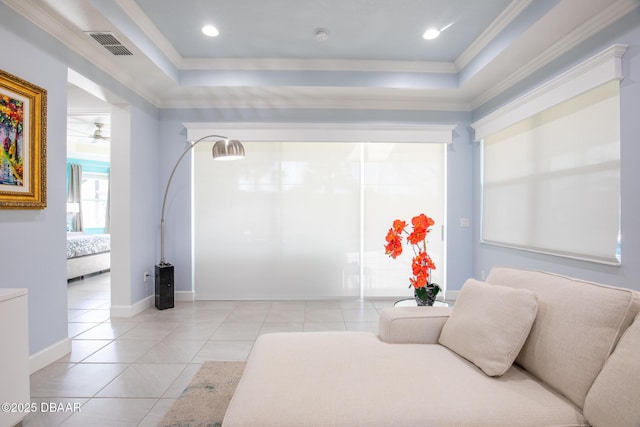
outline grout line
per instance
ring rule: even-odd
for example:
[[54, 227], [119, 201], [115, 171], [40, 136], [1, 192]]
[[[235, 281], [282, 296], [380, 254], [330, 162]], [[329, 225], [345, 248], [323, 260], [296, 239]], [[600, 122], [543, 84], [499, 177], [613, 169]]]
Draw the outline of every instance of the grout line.
[[[329, 300], [285, 300], [261, 301], [260, 310], [266, 312], [260, 321], [252, 322], [232, 321], [233, 314], [252, 306], [244, 303], [252, 301], [238, 301], [231, 305], [217, 307], [213, 303], [209, 309], [206, 302], [177, 303], [170, 316], [161, 316], [152, 307], [139, 314], [137, 319], [121, 319], [125, 322], [129, 322], [134, 325], [112, 338], [104, 339], [77, 339], [76, 337], [92, 330], [100, 325], [112, 323], [112, 318], [91, 322], [76, 322], [69, 318], [67, 323], [95, 323], [92, 327], [71, 337], [75, 341], [106, 341], [106, 344], [75, 362], [62, 362], [69, 365], [68, 369], [81, 365], [107, 364], [120, 365], [124, 367], [121, 372], [109, 381], [91, 397], [85, 399], [83, 406], [94, 399], [131, 399], [127, 397], [96, 397], [101, 392], [134, 366], [142, 364], [156, 364], [183, 365], [182, 369], [171, 384], [163, 391], [160, 397], [149, 397], [156, 401], [143, 417], [141, 423], [150, 415], [161, 400], [176, 400], [164, 395], [192, 365], [201, 365], [201, 362], [193, 362], [208, 344], [218, 341], [244, 341], [250, 344], [247, 355], [251, 353], [257, 339], [266, 327], [278, 330], [278, 325], [288, 325], [295, 324], [294, 328], [303, 332], [309, 328], [322, 327], [317, 325], [333, 323], [342, 327], [344, 331], [354, 330], [370, 330], [375, 321], [357, 320], [346, 322], [345, 313], [358, 312], [363, 313], [372, 311], [379, 312], [398, 298], [389, 298], [389, 302], [383, 299], [364, 300], [359, 306], [353, 303], [354, 299], [344, 299], [338, 298]], [[144, 340], [142, 336], [131, 339], [121, 338], [128, 332], [140, 326], [157, 325], [162, 328], [171, 325], [175, 325], [171, 332], [182, 325], [197, 325], [200, 321], [196, 313], [201, 310], [214, 312], [211, 331], [202, 338], [184, 339], [168, 338], [170, 334], [159, 339], [154, 339], [157, 343], [131, 362], [89, 362], [85, 361], [107, 346], [120, 341], [130, 342]], [[200, 347], [187, 362], [140, 362], [143, 357], [165, 340], [186, 341], [203, 341]], [[235, 339], [215, 340], [211, 339], [223, 326], [235, 323], [258, 323], [256, 338], [250, 339]], [[73, 303], [69, 305], [69, 309], [79, 313], [75, 318], [90, 312], [99, 313], [109, 309], [108, 300], [103, 304], [98, 304], [92, 309], [81, 309], [71, 308], [76, 304], [82, 304], [82, 297], [97, 299], [91, 296], [91, 292], [102, 292], [98, 285], [94, 290], [81, 295], [77, 294], [72, 297]], [[306, 320], [306, 313], [316, 309], [339, 309], [341, 321], [331, 322], [313, 322]], [[294, 317], [302, 313], [302, 322], [267, 322], [268, 314], [282, 312], [285, 319], [288, 311], [295, 312]], [[276, 303], [296, 301], [289, 310], [286, 303], [276, 308]], [[61, 399], [71, 399], [68, 397], [55, 397]], [[352, 325], [355, 329], [349, 329], [348, 325]], [[353, 316], [357, 319], [365, 316]], [[375, 301], [381, 301], [378, 305]]]

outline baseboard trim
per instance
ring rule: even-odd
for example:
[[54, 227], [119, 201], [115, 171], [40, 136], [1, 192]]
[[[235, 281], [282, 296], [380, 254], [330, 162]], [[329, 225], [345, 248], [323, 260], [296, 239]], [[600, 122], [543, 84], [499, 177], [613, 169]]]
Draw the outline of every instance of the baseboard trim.
[[126, 306], [111, 306], [110, 313], [111, 317], [132, 317], [142, 312], [153, 305], [154, 299], [154, 295], [151, 295], [143, 299], [132, 305]]
[[29, 364], [30, 374], [32, 374], [70, 353], [72, 348], [72, 339], [68, 337], [34, 354], [29, 356]]
[[194, 291], [176, 291], [174, 295], [175, 301], [182, 301], [191, 302], [195, 301], [195, 295]]

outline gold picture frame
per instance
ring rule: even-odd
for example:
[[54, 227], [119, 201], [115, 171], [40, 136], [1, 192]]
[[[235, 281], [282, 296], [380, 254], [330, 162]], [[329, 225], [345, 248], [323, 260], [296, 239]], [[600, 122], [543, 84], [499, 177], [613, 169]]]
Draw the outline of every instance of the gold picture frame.
[[46, 205], [46, 125], [47, 91], [33, 84], [0, 69], [0, 208], [9, 209], [44, 209]]

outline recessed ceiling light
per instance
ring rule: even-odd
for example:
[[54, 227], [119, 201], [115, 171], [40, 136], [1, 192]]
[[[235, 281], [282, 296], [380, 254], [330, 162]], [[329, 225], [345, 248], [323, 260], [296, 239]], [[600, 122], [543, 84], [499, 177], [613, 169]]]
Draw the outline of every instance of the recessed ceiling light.
[[424, 32], [423, 37], [426, 40], [432, 40], [438, 38], [441, 33], [453, 25], [453, 21], [449, 23], [440, 29], [434, 28], [433, 27], [428, 29]]
[[322, 28], [320, 28], [315, 31], [315, 39], [320, 42], [325, 41], [328, 39], [329, 35], [327, 30]]
[[214, 37], [219, 35], [219, 31], [218, 30], [215, 26], [211, 25], [206, 25], [202, 27], [202, 32], [206, 35], [210, 37]]
[[429, 28], [431, 29], [428, 29], [424, 32], [423, 37], [426, 40], [432, 40], [436, 38], [440, 35], [440, 30], [433, 28]]

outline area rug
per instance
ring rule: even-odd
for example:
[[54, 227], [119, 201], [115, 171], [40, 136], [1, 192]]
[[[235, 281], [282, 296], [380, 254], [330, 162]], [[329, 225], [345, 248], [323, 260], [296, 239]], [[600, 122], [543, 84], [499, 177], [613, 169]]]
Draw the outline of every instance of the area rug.
[[208, 361], [203, 363], [189, 385], [171, 407], [159, 425], [163, 427], [217, 427], [221, 426], [226, 410], [247, 362], [212, 361]]

